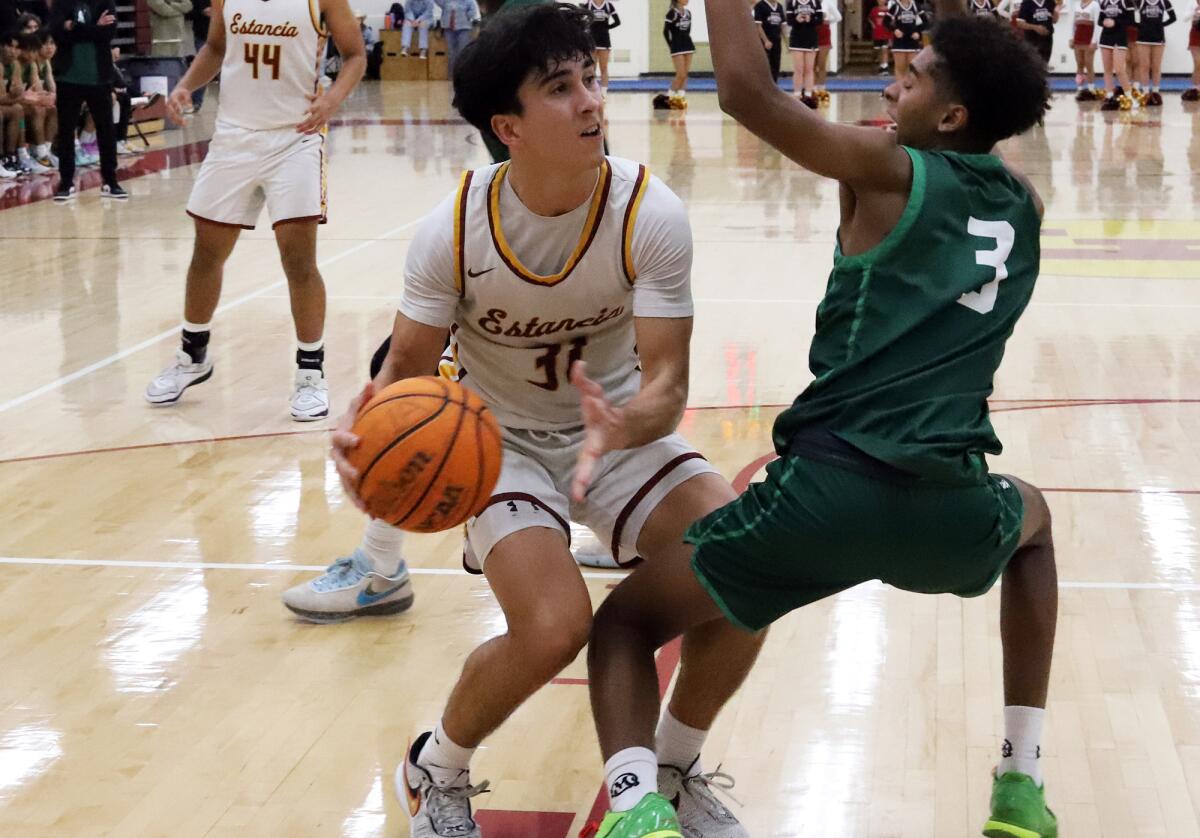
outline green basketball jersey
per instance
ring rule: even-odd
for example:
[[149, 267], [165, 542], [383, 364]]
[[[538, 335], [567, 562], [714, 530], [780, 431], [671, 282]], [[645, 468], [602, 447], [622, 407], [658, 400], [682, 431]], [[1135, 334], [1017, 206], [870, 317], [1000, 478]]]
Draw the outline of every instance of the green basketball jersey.
[[810, 368], [816, 379], [776, 421], [773, 441], [782, 454], [798, 428], [826, 429], [856, 448], [895, 467], [938, 482], [977, 483], [988, 474], [984, 454], [1002, 451], [989, 419], [987, 401], [1009, 336], [1032, 294], [1039, 270], [1041, 221], [1031, 193], [994, 155], [920, 151], [905, 147], [913, 166], [911, 194], [900, 221], [883, 242], [867, 253], [845, 257], [838, 245], [825, 296], [817, 310], [816, 332], [810, 350]]

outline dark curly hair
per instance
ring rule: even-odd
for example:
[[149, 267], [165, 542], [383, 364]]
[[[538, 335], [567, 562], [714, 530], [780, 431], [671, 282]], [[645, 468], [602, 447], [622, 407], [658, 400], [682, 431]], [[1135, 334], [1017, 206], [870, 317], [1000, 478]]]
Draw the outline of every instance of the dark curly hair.
[[1022, 133], [1042, 121], [1049, 108], [1050, 93], [1046, 64], [1032, 47], [1015, 35], [1009, 26], [998, 23], [991, 17], [956, 16], [946, 18], [937, 24], [932, 33], [931, 47], [937, 58], [933, 76], [939, 84], [946, 84], [967, 110], [968, 120], [964, 135], [976, 150], [986, 151], [1003, 139]]
[[453, 74], [454, 106], [467, 121], [482, 132], [494, 136], [490, 126], [491, 118], [497, 114], [521, 114], [521, 108], [517, 93], [519, 87], [531, 75], [548, 75], [559, 62], [590, 58], [594, 50], [587, 14], [574, 6], [543, 4], [498, 13], [485, 26], [477, 38], [465, 47], [457, 58]]

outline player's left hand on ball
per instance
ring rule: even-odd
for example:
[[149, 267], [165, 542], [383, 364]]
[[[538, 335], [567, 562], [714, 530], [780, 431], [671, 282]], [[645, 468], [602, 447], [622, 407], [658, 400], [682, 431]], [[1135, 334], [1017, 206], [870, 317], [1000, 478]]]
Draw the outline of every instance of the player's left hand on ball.
[[297, 132], [307, 134], [317, 134], [327, 122], [337, 108], [337, 104], [328, 95], [326, 91], [323, 89], [316, 93], [308, 95], [310, 102], [305, 118], [297, 127]]
[[614, 440], [623, 424], [623, 411], [610, 403], [600, 385], [586, 376], [586, 362], [576, 361], [570, 369], [570, 381], [580, 393], [585, 432], [583, 441], [577, 461], [572, 483], [572, 497], [577, 502], [583, 501], [594, 474], [597, 462], [607, 452], [614, 449]]
[[349, 452], [356, 448], [360, 440], [352, 431], [353, 425], [363, 405], [375, 395], [374, 383], [369, 382], [362, 391], [350, 403], [347, 410], [339, 420], [331, 436], [331, 455], [346, 493], [360, 510], [367, 512], [366, 507], [357, 492], [358, 472], [348, 459]]

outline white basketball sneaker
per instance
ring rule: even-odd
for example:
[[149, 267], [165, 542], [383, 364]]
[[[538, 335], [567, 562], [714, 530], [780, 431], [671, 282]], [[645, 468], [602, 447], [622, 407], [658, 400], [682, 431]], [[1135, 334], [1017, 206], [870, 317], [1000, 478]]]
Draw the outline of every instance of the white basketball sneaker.
[[359, 548], [349, 557], [341, 558], [332, 563], [324, 574], [309, 581], [292, 587], [283, 593], [282, 600], [286, 607], [302, 618], [316, 623], [336, 623], [362, 616], [398, 614], [410, 608], [414, 601], [414, 594], [408, 571], [404, 568], [396, 577], [388, 577], [374, 571], [368, 558]]
[[180, 347], [176, 352], [175, 364], [165, 369], [149, 383], [145, 392], [145, 397], [148, 402], [158, 405], [176, 403], [188, 387], [207, 381], [213, 374], [213, 362], [207, 359], [199, 363], [194, 363], [191, 357]]
[[472, 817], [471, 798], [487, 791], [488, 781], [475, 786], [466, 785], [441, 787], [435, 783], [430, 773], [416, 763], [416, 758], [430, 733], [426, 732], [414, 742], [405, 761], [397, 768], [395, 776], [395, 790], [398, 800], [408, 808], [411, 838], [483, 838], [483, 833]]
[[328, 416], [329, 408], [328, 385], [321, 371], [309, 369], [297, 369], [295, 377], [295, 386], [291, 401], [291, 413], [293, 420], [301, 422], [314, 421]]
[[688, 775], [675, 767], [659, 765], [658, 784], [660, 793], [671, 801], [676, 810], [684, 838], [749, 838], [749, 833], [715, 795], [713, 786], [727, 792], [734, 787], [733, 778], [719, 770], [709, 773]]

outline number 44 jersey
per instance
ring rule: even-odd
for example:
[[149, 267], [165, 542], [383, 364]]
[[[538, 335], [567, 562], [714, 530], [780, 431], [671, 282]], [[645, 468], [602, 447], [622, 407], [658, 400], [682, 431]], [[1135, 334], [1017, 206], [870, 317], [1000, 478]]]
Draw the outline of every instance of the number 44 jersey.
[[523, 204], [505, 163], [465, 173], [457, 191], [432, 212], [414, 239], [407, 256], [401, 314], [426, 325], [453, 329], [454, 355], [461, 383], [479, 393], [501, 424], [509, 428], [558, 431], [583, 425], [579, 393], [569, 382], [570, 365], [580, 359], [614, 404], [626, 403], [641, 388], [635, 329], [635, 318], [690, 318], [693, 312], [690, 285], [692, 243], [686, 210], [675, 194], [641, 165], [617, 158], [603, 158], [591, 196], [574, 209], [554, 217], [538, 216]]
[[989, 420], [987, 400], [1009, 336], [1030, 299], [1039, 272], [1041, 219], [1031, 191], [994, 155], [925, 152], [907, 148], [913, 170], [909, 201], [897, 225], [879, 245], [864, 254], [846, 256], [838, 247], [825, 295], [818, 309], [809, 367], [816, 379], [777, 420], [774, 433], [776, 450], [786, 453], [798, 431], [813, 429], [828, 432], [875, 458], [917, 476], [948, 484], [978, 483], [987, 478], [985, 454], [1002, 450]]
[[227, 0], [221, 5], [225, 28], [226, 46], [220, 74], [221, 88], [218, 120], [243, 128], [257, 130], [293, 127], [302, 122], [310, 104], [309, 97], [316, 92], [325, 50], [327, 34], [321, 22], [318, 0]]

